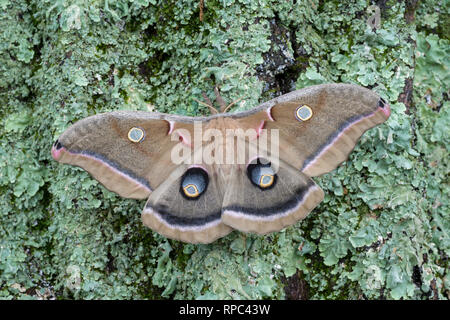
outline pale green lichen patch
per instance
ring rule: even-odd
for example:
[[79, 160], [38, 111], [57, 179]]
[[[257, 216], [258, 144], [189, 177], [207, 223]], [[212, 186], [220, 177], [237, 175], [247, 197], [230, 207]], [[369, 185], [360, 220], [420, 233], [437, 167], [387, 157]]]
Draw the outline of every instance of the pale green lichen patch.
[[[200, 22], [199, 1], [76, 1], [69, 4], [63, 1], [22, 1], [0, 2], [0, 123], [0, 299], [101, 298], [284, 299], [286, 282], [301, 276], [309, 299], [448, 299], [450, 286], [448, 259], [450, 248], [449, 177], [449, 58], [448, 11], [439, 0], [421, 1], [416, 9], [397, 1], [380, 2], [379, 11], [368, 1], [253, 1], [249, 0], [204, 1], [203, 18]], [[265, 236], [247, 235], [235, 232], [209, 245], [192, 245], [166, 239], [142, 225], [140, 215], [144, 202], [123, 199], [106, 190], [81, 169], [57, 164], [51, 157], [50, 150], [55, 139], [73, 122], [93, 114], [122, 109], [159, 111], [187, 115], [204, 115], [210, 112], [194, 99], [201, 100], [203, 91], [213, 100], [213, 86], [218, 84], [225, 99], [230, 102], [242, 98], [234, 110], [249, 109], [268, 98], [290, 89], [325, 82], [351, 82], [372, 88], [391, 104], [392, 113], [388, 122], [364, 134], [348, 161], [336, 170], [316, 180], [325, 191], [325, 200], [305, 220], [280, 232]]]

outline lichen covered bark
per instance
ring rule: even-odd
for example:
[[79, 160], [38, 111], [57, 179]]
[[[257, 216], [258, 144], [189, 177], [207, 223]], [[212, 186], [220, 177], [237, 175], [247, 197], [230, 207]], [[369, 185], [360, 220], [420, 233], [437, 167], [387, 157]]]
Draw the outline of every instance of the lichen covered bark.
[[[0, 299], [162, 299], [235, 299], [448, 299], [450, 286], [448, 259], [450, 249], [449, 174], [450, 123], [448, 10], [442, 1], [325, 1], [311, 0], [293, 1], [247, 0], [203, 1], [201, 20], [199, 0], [169, 1], [144, 0], [124, 1], [49, 1], [0, 1], [0, 207]], [[210, 111], [194, 99], [202, 100], [203, 90], [213, 99], [213, 85], [219, 85], [224, 98], [230, 102], [243, 97], [234, 110], [248, 109], [267, 99], [298, 88], [325, 82], [349, 82], [372, 88], [391, 103], [392, 115], [387, 122], [364, 135], [347, 162], [335, 171], [316, 180], [326, 193], [324, 202], [306, 219], [280, 232], [265, 236], [250, 235], [234, 232], [210, 245], [191, 245], [167, 239], [141, 225], [140, 214], [144, 202], [123, 199], [106, 190], [85, 172], [77, 168], [59, 165], [50, 158], [52, 142], [73, 122], [93, 114], [121, 109], [158, 111], [186, 115], [206, 115]]]

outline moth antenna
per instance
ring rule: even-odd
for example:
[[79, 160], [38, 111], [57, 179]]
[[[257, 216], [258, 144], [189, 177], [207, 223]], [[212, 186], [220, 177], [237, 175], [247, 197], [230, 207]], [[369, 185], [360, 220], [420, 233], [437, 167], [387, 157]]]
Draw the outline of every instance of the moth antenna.
[[203, 21], [203, 14], [204, 4], [204, 0], [200, 0], [199, 3], [199, 20], [202, 21]]
[[226, 104], [222, 97], [221, 96], [219, 90], [217, 86], [214, 87], [214, 92], [216, 96], [216, 100], [220, 106], [220, 112], [223, 113], [226, 108]]
[[224, 109], [223, 113], [226, 113], [229, 109], [230, 108], [235, 104], [240, 101], [242, 100], [243, 96], [239, 98], [231, 103]]
[[212, 102], [209, 98], [205, 92], [202, 92], [202, 96], [205, 101], [209, 106], [213, 107], [213, 103]]
[[206, 106], [211, 110], [213, 114], [218, 114], [218, 112], [215, 108], [210, 105], [199, 100], [195, 98], [193, 98], [196, 102], [202, 105]]

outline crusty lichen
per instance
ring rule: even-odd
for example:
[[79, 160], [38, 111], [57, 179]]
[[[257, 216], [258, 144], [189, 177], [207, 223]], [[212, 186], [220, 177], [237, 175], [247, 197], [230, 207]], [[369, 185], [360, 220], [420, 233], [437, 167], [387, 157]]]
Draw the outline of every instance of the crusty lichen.
[[[307, 284], [309, 299], [448, 299], [450, 284], [448, 266], [450, 221], [448, 204], [449, 144], [449, 65], [448, 10], [439, 0], [422, 1], [417, 8], [405, 8], [405, 4], [397, 1], [380, 2], [380, 25], [367, 22], [377, 12], [370, 1], [254, 1], [248, 0], [204, 1], [203, 20], [199, 19], [199, 0], [172, 1], [31, 1], [17, 0], [1, 3], [0, 34], [0, 206], [0, 299], [59, 298], [91, 299], [95, 298], [280, 299], [285, 297], [286, 278], [301, 276]], [[103, 188], [85, 172], [77, 168], [59, 165], [50, 159], [50, 147], [59, 134], [73, 122], [92, 114], [119, 109], [152, 110], [189, 115], [207, 114], [208, 110], [195, 101], [204, 90], [213, 98], [212, 85], [220, 85], [223, 96], [230, 102], [243, 97], [236, 109], [247, 109], [272, 96], [291, 88], [332, 81], [357, 83], [372, 88], [390, 102], [393, 114], [386, 123], [366, 133], [346, 163], [336, 170], [316, 180], [325, 190], [325, 200], [307, 219], [280, 232], [265, 236], [245, 235], [236, 231], [210, 245], [192, 245], [169, 240], [142, 226], [139, 213], [145, 203], [121, 198]]]

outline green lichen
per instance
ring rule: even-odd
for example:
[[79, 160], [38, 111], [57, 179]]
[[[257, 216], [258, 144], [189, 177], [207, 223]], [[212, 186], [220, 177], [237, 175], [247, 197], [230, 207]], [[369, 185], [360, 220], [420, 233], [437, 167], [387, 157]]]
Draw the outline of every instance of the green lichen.
[[[380, 2], [380, 24], [375, 27], [367, 21], [376, 11], [370, 1], [254, 1], [248, 0], [206, 1], [201, 22], [198, 0], [172, 1], [141, 0], [99, 1], [0, 1], [0, 103], [0, 299], [212, 299], [283, 299], [290, 296], [285, 283], [299, 277], [308, 286], [308, 299], [448, 299], [450, 287], [448, 259], [450, 249], [449, 180], [449, 64], [448, 9], [444, 1], [433, 0], [421, 1], [416, 8], [399, 1]], [[391, 103], [392, 114], [388, 122], [364, 134], [348, 161], [335, 171], [316, 179], [325, 192], [325, 200], [304, 220], [280, 232], [265, 236], [249, 235], [235, 232], [209, 245], [194, 245], [168, 240], [143, 226], [139, 218], [143, 202], [123, 199], [106, 190], [81, 169], [57, 164], [50, 157], [51, 144], [71, 123], [92, 114], [121, 109], [150, 110], [187, 115], [204, 115], [210, 112], [196, 101], [204, 90], [212, 99], [214, 85], [220, 86], [223, 96], [230, 102], [243, 97], [234, 110], [246, 110], [283, 90], [325, 82], [351, 82], [370, 87]]]

